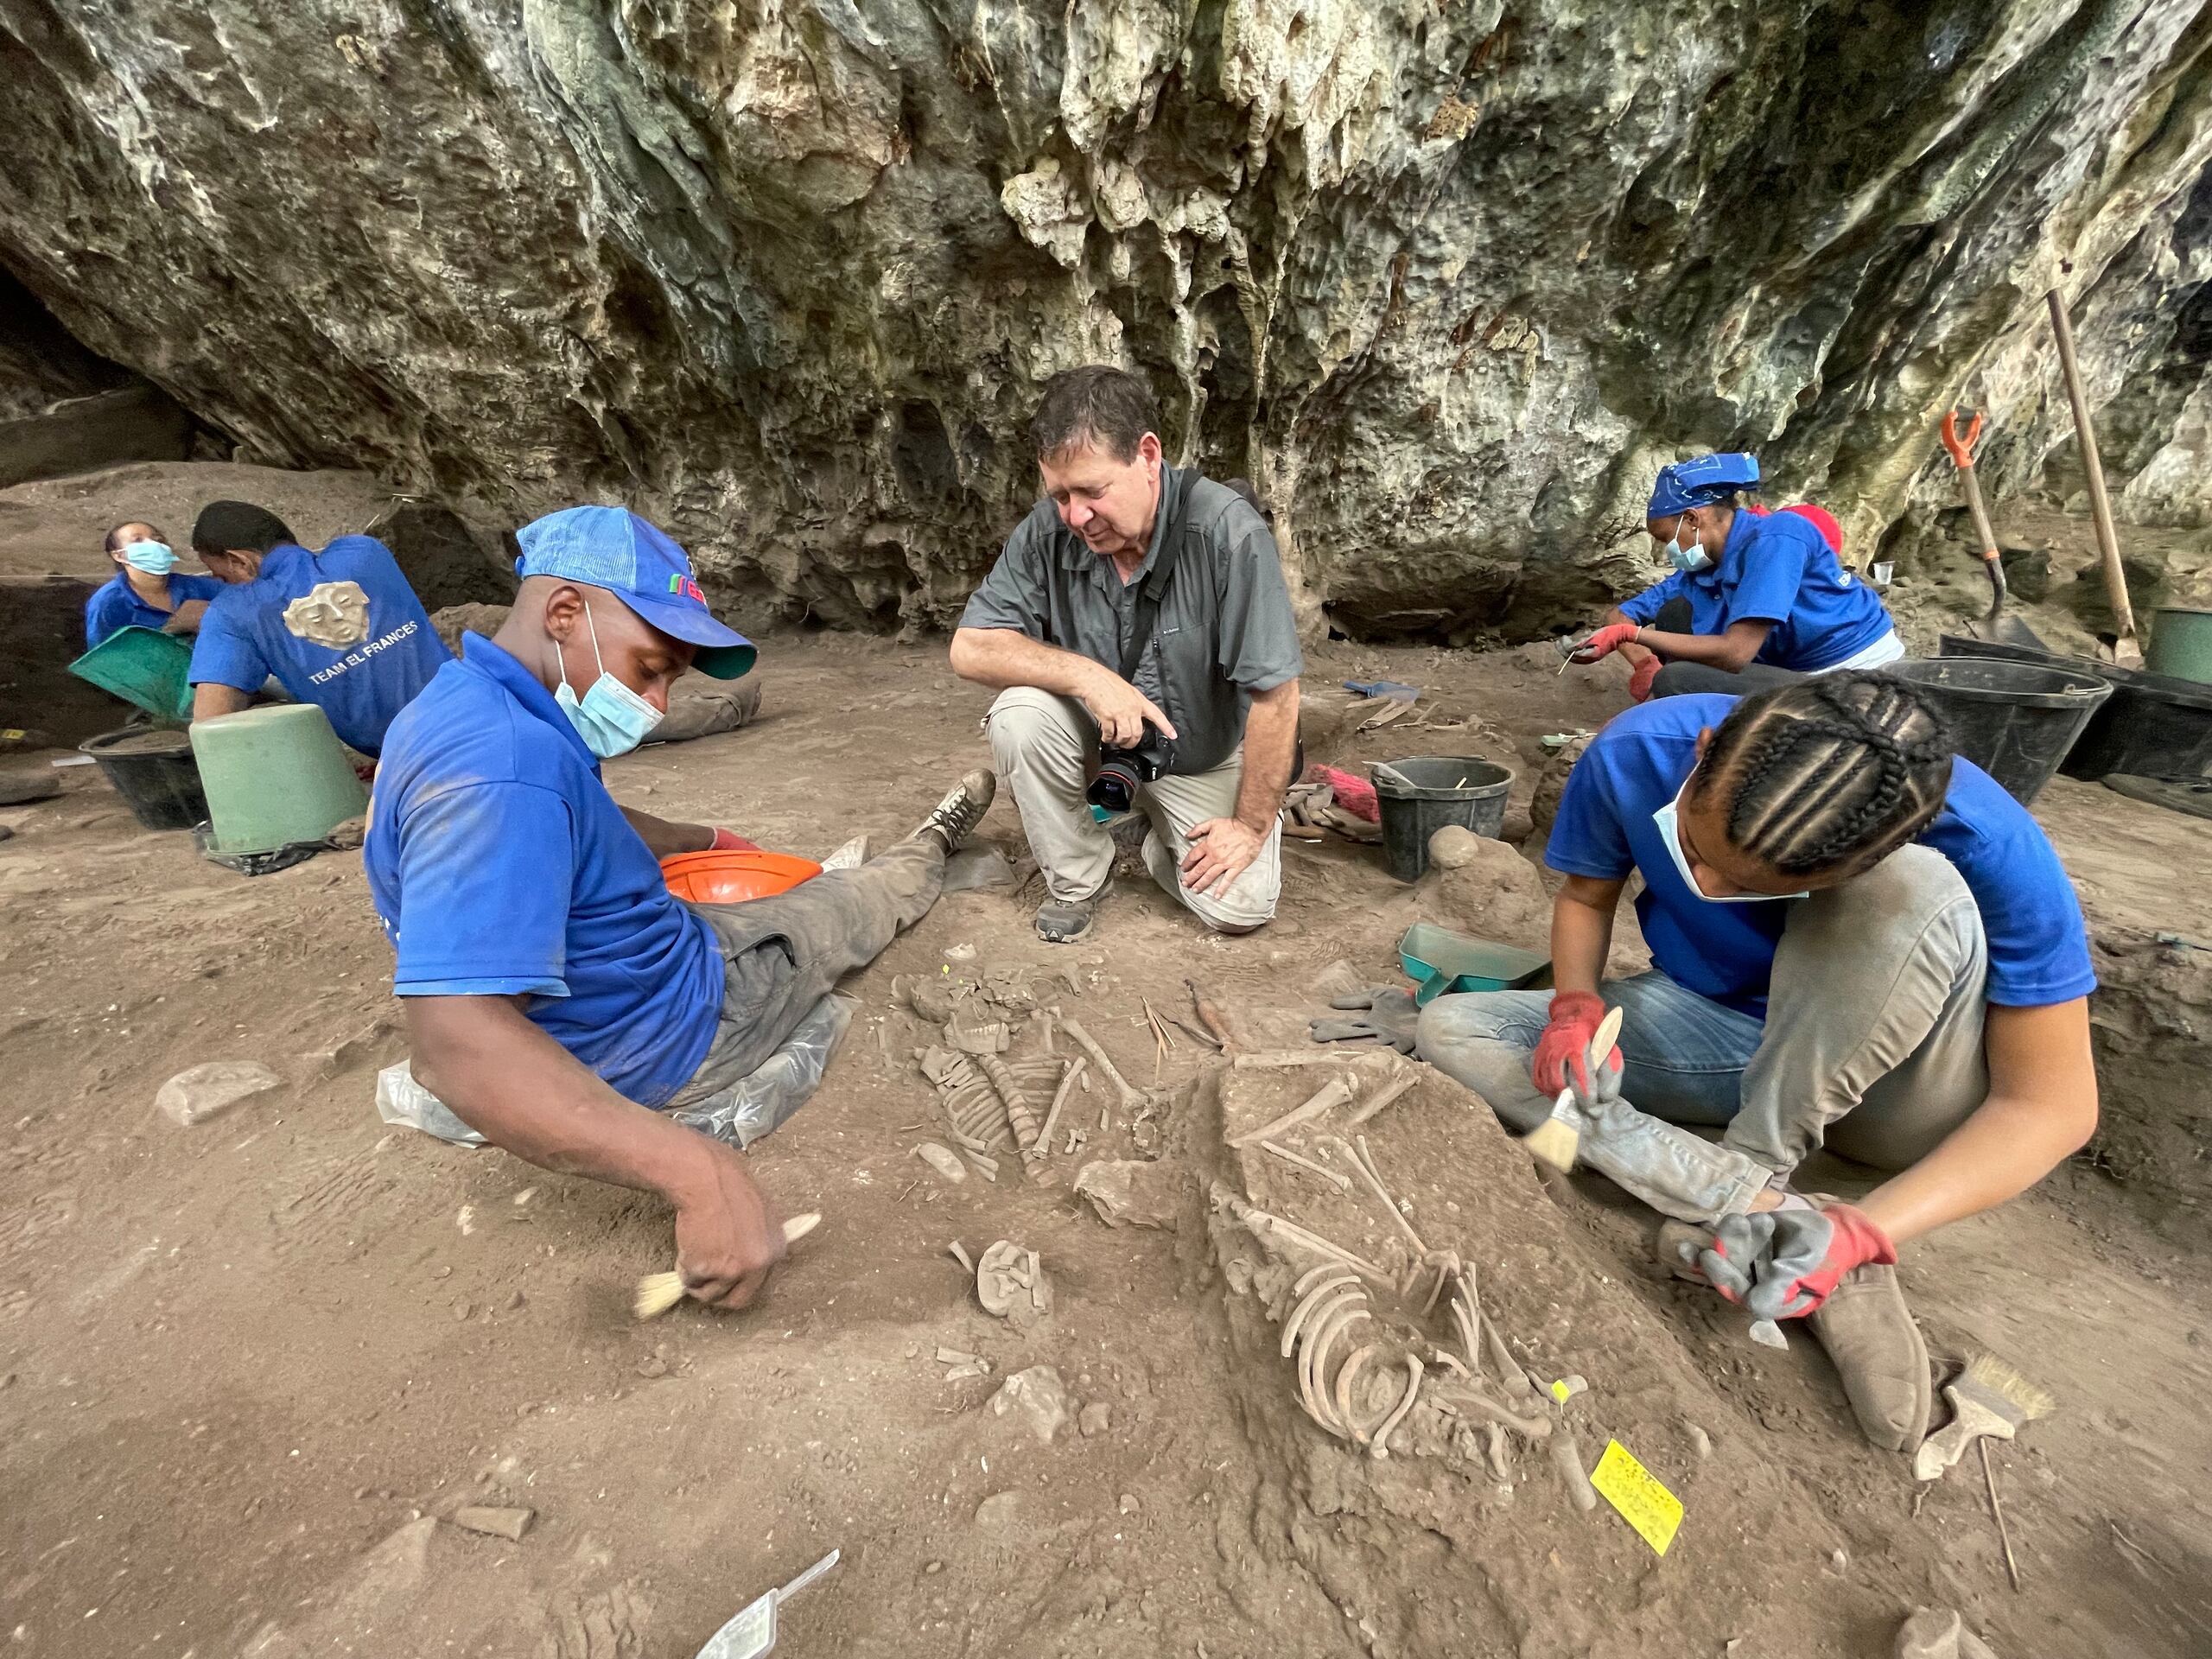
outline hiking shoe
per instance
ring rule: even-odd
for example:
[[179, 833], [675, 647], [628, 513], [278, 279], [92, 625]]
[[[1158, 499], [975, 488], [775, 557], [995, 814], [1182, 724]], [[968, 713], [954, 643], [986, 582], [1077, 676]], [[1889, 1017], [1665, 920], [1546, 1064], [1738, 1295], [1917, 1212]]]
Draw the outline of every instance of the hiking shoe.
[[1917, 1449], [1927, 1433], [1933, 1395], [1927, 1349], [1904, 1299], [1893, 1266], [1868, 1263], [1852, 1271], [1804, 1322], [1834, 1362], [1863, 1434], [1878, 1448], [1910, 1454]]
[[977, 769], [966, 773], [924, 821], [911, 838], [931, 836], [941, 843], [948, 855], [960, 848], [985, 816], [995, 795], [995, 776], [988, 769]]
[[1087, 938], [1093, 929], [1100, 903], [1095, 897], [1078, 900], [1062, 901], [1048, 898], [1038, 909], [1034, 924], [1039, 938], [1047, 943], [1072, 944]]

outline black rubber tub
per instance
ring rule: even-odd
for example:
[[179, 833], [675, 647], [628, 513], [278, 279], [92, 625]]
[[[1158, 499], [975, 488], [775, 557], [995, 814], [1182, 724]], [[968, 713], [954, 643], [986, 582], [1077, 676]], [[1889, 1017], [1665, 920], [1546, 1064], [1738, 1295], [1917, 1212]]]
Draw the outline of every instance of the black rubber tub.
[[2093, 674], [2113, 686], [2113, 692], [2094, 713], [2058, 768], [2064, 776], [2093, 782], [2112, 774], [2186, 779], [2212, 777], [2212, 686], [2037, 650], [1946, 634], [1938, 644], [1942, 658], [1975, 658], [2028, 663]]

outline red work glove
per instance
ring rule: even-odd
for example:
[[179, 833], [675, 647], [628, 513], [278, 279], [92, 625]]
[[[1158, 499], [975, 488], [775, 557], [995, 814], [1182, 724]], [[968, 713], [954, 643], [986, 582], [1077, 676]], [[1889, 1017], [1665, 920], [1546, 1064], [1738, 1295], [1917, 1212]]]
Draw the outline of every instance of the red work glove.
[[[1586, 1097], [1593, 1092], [1588, 1071], [1587, 1050], [1607, 1012], [1602, 998], [1593, 992], [1556, 992], [1550, 1005], [1549, 1020], [1534, 1055], [1532, 1074], [1536, 1088], [1548, 1096], [1555, 1096], [1569, 1086], [1570, 1072], [1575, 1085]], [[1617, 1046], [1605, 1063], [1617, 1073], [1624, 1064]]]
[[1639, 703], [1649, 698], [1656, 675], [1664, 664], [1656, 654], [1649, 656], [1634, 670], [1628, 688], [1632, 699]]
[[716, 851], [727, 851], [730, 850], [754, 852], [761, 850], [757, 843], [741, 836], [726, 828], [718, 827], [715, 830], [713, 841], [709, 850]]
[[1573, 654], [1573, 660], [1579, 664], [1592, 664], [1611, 654], [1624, 644], [1634, 642], [1640, 630], [1637, 624], [1624, 622], [1599, 628]]
[[1864, 1264], [1892, 1265], [1897, 1260], [1894, 1244], [1872, 1219], [1848, 1204], [1833, 1203], [1818, 1209], [1793, 1208], [1730, 1217], [1721, 1222], [1713, 1245], [1699, 1258], [1709, 1281], [1729, 1300], [1744, 1302], [1758, 1318], [1777, 1319], [1802, 1317], [1818, 1310], [1846, 1275]]

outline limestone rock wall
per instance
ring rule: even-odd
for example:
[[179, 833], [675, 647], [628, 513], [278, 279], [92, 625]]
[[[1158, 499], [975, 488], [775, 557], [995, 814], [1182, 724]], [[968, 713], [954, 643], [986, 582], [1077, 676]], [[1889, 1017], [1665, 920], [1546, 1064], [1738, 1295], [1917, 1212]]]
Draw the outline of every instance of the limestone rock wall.
[[[1871, 539], [1923, 490], [1936, 415], [1968, 391], [2005, 409], [2021, 479], [2057, 438], [2042, 405], [2041, 295], [2055, 283], [2094, 315], [2109, 274], [2158, 267], [2212, 147], [2204, 18], [2196, 0], [322, 0], [137, 9], [103, 0], [0, 0], [0, 260], [92, 350], [149, 376], [258, 461], [362, 466], [521, 517], [581, 498], [625, 499], [675, 529], [727, 600], [869, 628], [947, 622], [1035, 487], [1020, 429], [1038, 382], [1061, 365], [1108, 357], [1150, 376], [1178, 455], [1254, 478], [1271, 500], [1300, 601], [1352, 631], [1464, 636], [1534, 630], [1638, 577], [1619, 543], [1659, 461], [1713, 446], [1758, 448], [1784, 498], [1819, 496]], [[2126, 355], [2085, 316], [2109, 381]], [[2177, 397], [2174, 429], [2207, 416]]]

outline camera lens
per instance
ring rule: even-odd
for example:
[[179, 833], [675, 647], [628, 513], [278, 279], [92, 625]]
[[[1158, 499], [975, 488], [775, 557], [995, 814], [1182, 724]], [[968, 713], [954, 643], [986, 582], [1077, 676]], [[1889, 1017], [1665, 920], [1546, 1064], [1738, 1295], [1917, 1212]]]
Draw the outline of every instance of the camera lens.
[[1100, 770], [1085, 791], [1087, 802], [1113, 813], [1123, 813], [1132, 810], [1140, 778], [1128, 760], [1110, 754], [1102, 760]]

